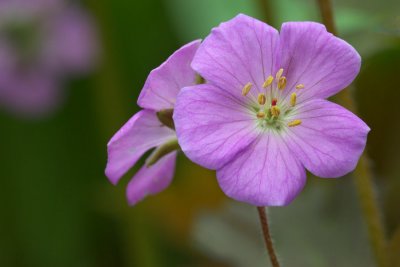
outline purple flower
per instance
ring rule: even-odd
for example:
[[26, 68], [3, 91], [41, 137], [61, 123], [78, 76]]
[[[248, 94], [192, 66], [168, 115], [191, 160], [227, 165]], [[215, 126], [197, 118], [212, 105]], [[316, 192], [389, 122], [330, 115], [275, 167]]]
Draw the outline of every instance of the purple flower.
[[1, 0], [0, 5], [0, 105], [5, 109], [21, 115], [37, 117], [53, 110], [58, 106], [63, 97], [61, 86], [64, 79], [71, 74], [85, 73], [92, 68], [97, 51], [96, 35], [92, 19], [81, 9], [76, 6], [72, 6], [61, 0]]
[[[147, 195], [156, 194], [168, 187], [174, 175], [176, 152], [172, 150], [178, 146], [172, 120], [172, 112], [175, 105], [176, 97], [181, 88], [196, 84], [196, 74], [190, 66], [192, 60], [200, 44], [200, 41], [194, 41], [179, 49], [160, 66], [152, 71], [148, 77], [138, 99], [138, 105], [144, 109], [134, 115], [112, 138], [108, 144], [108, 161], [105, 173], [113, 185], [135, 164], [144, 153], [152, 148], [156, 148], [147, 160], [146, 164], [140, 169], [129, 183], [126, 192], [129, 204], [134, 205]], [[168, 121], [162, 123], [163, 114], [168, 114], [171, 120], [169, 128]], [[163, 153], [167, 154], [153, 164], [152, 160]]]
[[201, 45], [192, 63], [193, 67], [208, 83], [184, 88], [178, 96], [174, 114], [174, 119], [179, 143], [184, 153], [193, 161], [207, 168], [216, 169], [218, 181], [223, 191], [232, 198], [258, 206], [277, 206], [289, 204], [302, 189], [306, 181], [306, 169], [320, 177], [341, 177], [354, 169], [365, 146], [369, 127], [351, 112], [324, 99], [337, 93], [351, 83], [360, 69], [360, 56], [349, 44], [327, 32], [323, 25], [311, 22], [291, 22], [283, 24], [280, 33], [266, 24], [245, 15], [238, 16], [214, 29]]

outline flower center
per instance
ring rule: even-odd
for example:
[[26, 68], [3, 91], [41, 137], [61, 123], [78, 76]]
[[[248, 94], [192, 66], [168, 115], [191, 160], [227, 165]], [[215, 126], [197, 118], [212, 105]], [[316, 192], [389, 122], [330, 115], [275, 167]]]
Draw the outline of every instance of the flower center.
[[[265, 91], [258, 94], [256, 101], [252, 100], [252, 109], [254, 112], [260, 127], [267, 129], [271, 129], [280, 130], [284, 127], [294, 127], [301, 124], [301, 120], [295, 119], [296, 120], [291, 119], [296, 111], [294, 110], [297, 100], [297, 93], [294, 92], [289, 95], [283, 93], [286, 87], [287, 80], [283, 73], [284, 69], [279, 69], [274, 77], [270, 75], [263, 83], [262, 87]], [[253, 84], [249, 82], [242, 88], [242, 95], [247, 97], [253, 86]], [[298, 90], [304, 89], [304, 84], [298, 84], [294, 87]]]

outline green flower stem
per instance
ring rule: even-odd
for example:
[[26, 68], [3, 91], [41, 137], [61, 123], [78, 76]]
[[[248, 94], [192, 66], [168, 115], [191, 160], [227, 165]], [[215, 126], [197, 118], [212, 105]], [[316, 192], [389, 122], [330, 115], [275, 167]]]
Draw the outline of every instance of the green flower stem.
[[[369, 236], [374, 254], [379, 267], [389, 267], [388, 261], [387, 243], [384, 226], [378, 203], [373, 181], [372, 172], [368, 162], [368, 157], [366, 152], [364, 152], [360, 159], [359, 163], [353, 174], [364, 218], [367, 224]], [[333, 15], [331, 0], [317, 0], [323, 23], [324, 23], [328, 31], [338, 36], [338, 34]], [[352, 98], [349, 87], [336, 96], [341, 104], [354, 112], [357, 110], [356, 106]]]
[[257, 207], [258, 215], [259, 213], [260, 222], [262, 227], [263, 235], [266, 247], [273, 267], [280, 267], [280, 265], [276, 255], [272, 240], [270, 233], [267, 216], [265, 207]]
[[157, 114], [156, 114], [160, 122], [164, 125], [170, 128], [171, 129], [175, 130], [175, 127], [173, 119], [173, 109], [163, 109], [165, 110], [158, 111]]
[[159, 161], [162, 157], [174, 151], [180, 150], [180, 147], [177, 139], [173, 139], [161, 145], [157, 148], [154, 151], [149, 157], [146, 162], [146, 166], [149, 167], [153, 165]]

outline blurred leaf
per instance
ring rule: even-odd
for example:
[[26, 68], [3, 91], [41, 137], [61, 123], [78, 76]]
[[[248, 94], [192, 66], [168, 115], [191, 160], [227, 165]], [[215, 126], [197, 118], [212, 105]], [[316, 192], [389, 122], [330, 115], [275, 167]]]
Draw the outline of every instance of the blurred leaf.
[[400, 138], [400, 124], [394, 123], [393, 118], [400, 118], [400, 110], [398, 107], [398, 99], [400, 99], [400, 87], [397, 81], [394, 77], [398, 77], [399, 73], [400, 57], [400, 45], [395, 45], [392, 48], [380, 51], [370, 57], [364, 58], [362, 70], [356, 82], [356, 87], [355, 98], [359, 107], [359, 114], [367, 123], [370, 127], [371, 131], [368, 137], [368, 151], [373, 163], [373, 168], [377, 174], [378, 184], [385, 189], [380, 191], [385, 194], [383, 198], [384, 200], [386, 222], [390, 232], [400, 223], [400, 209], [398, 209], [400, 184], [398, 179], [400, 171], [399, 167], [400, 157]]
[[191, 40], [204, 38], [210, 32], [212, 28], [217, 26], [222, 22], [231, 19], [239, 13], [243, 13], [260, 18], [262, 13], [257, 9], [257, 0], [230, 0], [226, 1], [206, 0], [164, 0], [165, 5], [169, 14], [170, 19], [173, 24], [176, 33], [180, 35], [181, 39], [186, 42]]
[[5, 229], [1, 242], [7, 242], [8, 250], [15, 251], [8, 256], [12, 264], [4, 266], [82, 266], [92, 260], [90, 241], [91, 237], [86, 228], [86, 215], [89, 209], [90, 201], [86, 196], [95, 176], [99, 158], [95, 152], [96, 148], [94, 133], [94, 126], [91, 122], [92, 113], [88, 110], [82, 113], [78, 106], [88, 106], [89, 92], [86, 88], [90, 84], [84, 81], [71, 84], [72, 92], [64, 110], [55, 117], [39, 122], [26, 122], [0, 115], [0, 123], [7, 126], [1, 132], [0, 145], [1, 149], [0, 156], [3, 176], [1, 190], [2, 203], [8, 203], [1, 209], [2, 217], [0, 228]]
[[[270, 226], [276, 249], [283, 265], [301, 267], [352, 266], [374, 267], [366, 233], [365, 225], [362, 221], [351, 179], [344, 178], [339, 180], [321, 179], [310, 178], [314, 183], [308, 183], [307, 188], [289, 206], [272, 208], [268, 208]], [[259, 221], [255, 207], [234, 201], [229, 201], [217, 211], [211, 212], [204, 211], [198, 218], [192, 231], [192, 235], [196, 245], [205, 252], [234, 266], [241, 267], [251, 266], [256, 267], [269, 266], [269, 260], [263, 243]]]
[[337, 25], [340, 30], [342, 34], [346, 35], [346, 34], [358, 32], [364, 30], [369, 29], [375, 25], [377, 21], [373, 15], [367, 11], [362, 9], [354, 9], [342, 8], [338, 7], [336, 11], [336, 15]]
[[356, 81], [357, 90], [355, 94], [361, 116], [365, 120], [372, 130], [371, 130], [368, 141], [370, 154], [376, 165], [377, 170], [382, 172], [395, 168], [400, 159], [400, 153], [398, 153], [400, 146], [400, 139], [396, 137], [400, 136], [400, 128], [398, 124], [392, 122], [387, 118], [398, 118], [400, 115], [400, 110], [398, 107], [398, 99], [400, 99], [400, 87], [396, 79], [392, 78], [398, 76], [398, 69], [395, 67], [400, 65], [400, 45], [391, 49], [381, 51], [370, 57], [364, 59], [362, 70]]
[[315, 0], [291, 1], [293, 0], [284, 0], [280, 1], [273, 1], [275, 9], [274, 13], [276, 13], [276, 25], [279, 30], [281, 24], [288, 21], [318, 21], [319, 18], [318, 13], [318, 8]]

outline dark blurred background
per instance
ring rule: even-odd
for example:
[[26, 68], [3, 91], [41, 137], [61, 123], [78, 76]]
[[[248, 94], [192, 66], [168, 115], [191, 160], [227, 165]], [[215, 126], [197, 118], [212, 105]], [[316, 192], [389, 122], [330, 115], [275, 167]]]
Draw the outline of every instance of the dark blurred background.
[[[229, 199], [220, 191], [213, 172], [205, 170], [189, 162], [182, 154], [179, 158], [177, 172], [172, 185], [159, 195], [150, 197], [133, 208], [128, 206], [125, 197], [125, 187], [137, 166], [115, 187], [108, 182], [103, 172], [106, 164], [106, 144], [113, 134], [138, 110], [136, 100], [149, 72], [160, 64], [176, 49], [188, 41], [205, 37], [211, 28], [239, 13], [245, 13], [260, 19], [266, 19], [262, 1], [250, 0], [89, 0], [67, 2], [67, 6], [79, 7], [90, 25], [90, 40], [85, 40], [89, 33], [58, 36], [63, 41], [73, 39], [75, 44], [93, 44], [84, 51], [78, 47], [64, 58], [82, 59], [90, 52], [89, 65], [75, 67], [70, 71], [55, 72], [51, 64], [44, 60], [41, 76], [50, 77], [61, 92], [46, 111], [25, 110], [10, 100], [0, 102], [0, 266], [59, 267], [137, 266], [141, 267], [164, 266], [268, 266], [268, 259], [262, 241], [255, 208]], [[400, 3], [396, 0], [334, 0], [336, 21], [342, 38], [352, 44], [362, 55], [363, 63], [361, 72], [354, 84], [356, 88], [353, 93], [359, 109], [359, 114], [372, 128], [368, 141], [368, 149], [380, 203], [388, 236], [394, 247], [400, 248], [400, 123], [400, 82]], [[308, 184], [303, 192], [290, 206], [270, 209], [272, 229], [278, 252], [284, 266], [308, 267], [341, 266], [375, 266], [352, 177], [334, 180], [326, 180], [309, 176]], [[315, 1], [309, 0], [267, 1], [269, 22], [278, 29], [283, 21], [304, 20], [320, 21]], [[1, 29], [3, 18], [10, 12], [0, 2], [0, 45], [0, 72], [9, 61], [2, 59], [8, 48], [2, 50], [4, 35], [9, 32]], [[30, 73], [30, 69], [37, 70], [36, 61], [19, 63], [17, 73]], [[73, 16], [65, 20], [67, 27], [78, 20]], [[11, 84], [8, 77], [0, 77], [0, 84]], [[10, 93], [2, 94], [0, 88], [0, 98], [11, 98]], [[56, 12], [63, 13], [64, 6], [58, 8]], [[32, 93], [34, 89], [27, 88], [22, 90]], [[88, 24], [76, 25], [79, 30]], [[400, 251], [393, 251], [392, 255], [400, 255]], [[37, 7], [26, 5], [27, 10]], [[62, 55], [63, 51], [54, 54]]]

